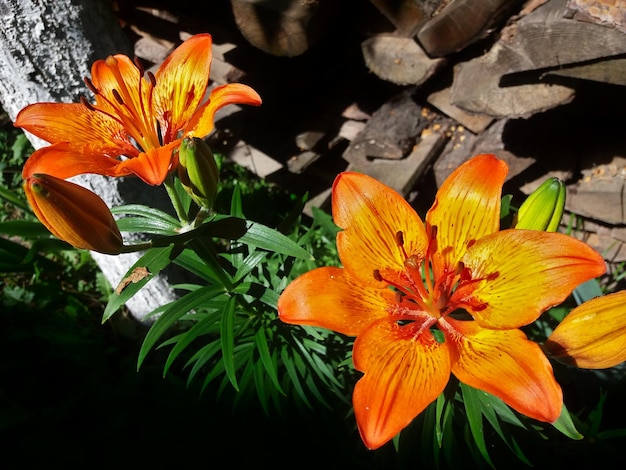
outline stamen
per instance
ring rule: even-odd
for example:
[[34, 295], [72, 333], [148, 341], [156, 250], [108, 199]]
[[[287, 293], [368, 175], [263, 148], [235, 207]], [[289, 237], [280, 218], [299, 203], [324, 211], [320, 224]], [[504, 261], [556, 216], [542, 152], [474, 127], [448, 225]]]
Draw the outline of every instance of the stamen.
[[455, 269], [455, 275], [460, 275], [463, 271], [465, 268], [465, 266], [463, 262], [461, 261], [459, 261], [456, 266]]
[[399, 304], [401, 303], [403, 299], [403, 295], [400, 291], [396, 291], [395, 294], [395, 301], [398, 305]]
[[112, 89], [112, 93], [118, 104], [123, 105], [124, 105], [124, 102], [121, 96], [117, 90], [116, 89]]
[[147, 74], [146, 74], [153, 88], [154, 87], [156, 86], [156, 79], [154, 75], [151, 71], [148, 71]]
[[381, 275], [379, 270], [377, 269], [376, 268], [373, 272], [373, 276], [376, 281], [381, 282], [383, 281], [382, 275]]
[[408, 256], [408, 255], [405, 249], [404, 244], [404, 239], [403, 232], [399, 230], [396, 234], [396, 242], [397, 244], [402, 250], [403, 255], [406, 260]]
[[86, 86], [94, 95], [98, 95], [99, 93], [98, 89], [94, 86], [92, 82], [88, 77], [84, 77], [84, 79], [83, 80]]
[[80, 96], [80, 100], [81, 102], [88, 110], [93, 111], [97, 111], [97, 110], [84, 96]]
[[141, 62], [138, 57], [135, 56], [133, 60], [133, 61], [135, 65], [139, 71], [140, 72], [140, 76], [143, 76], [145, 72], [145, 70]]

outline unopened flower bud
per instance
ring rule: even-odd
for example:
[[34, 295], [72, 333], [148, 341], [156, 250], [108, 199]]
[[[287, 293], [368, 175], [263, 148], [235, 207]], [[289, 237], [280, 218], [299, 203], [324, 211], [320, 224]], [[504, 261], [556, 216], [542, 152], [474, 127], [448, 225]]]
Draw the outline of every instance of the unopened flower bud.
[[24, 189], [28, 200], [37, 218], [56, 236], [77, 248], [91, 250], [107, 254], [119, 254], [123, 246], [123, 241], [119, 230], [109, 208], [101, 198], [89, 190], [74, 183], [45, 174], [34, 174], [25, 180]]
[[566, 364], [589, 369], [602, 369], [612, 367], [626, 361], [626, 291], [619, 291], [614, 293], [591, 299], [574, 308], [555, 329], [544, 344], [544, 348], [552, 357]]
[[556, 232], [559, 226], [564, 211], [566, 192], [565, 184], [559, 178], [554, 177], [547, 180], [532, 193], [527, 198], [518, 211], [515, 228], [524, 229], [540, 230], [550, 232]]
[[196, 137], [185, 137], [182, 142], [179, 149], [179, 157], [178, 176], [184, 188], [197, 204], [204, 208], [208, 208], [212, 207], [217, 191], [217, 187], [219, 179], [219, 171], [215, 159], [211, 150], [204, 140]]

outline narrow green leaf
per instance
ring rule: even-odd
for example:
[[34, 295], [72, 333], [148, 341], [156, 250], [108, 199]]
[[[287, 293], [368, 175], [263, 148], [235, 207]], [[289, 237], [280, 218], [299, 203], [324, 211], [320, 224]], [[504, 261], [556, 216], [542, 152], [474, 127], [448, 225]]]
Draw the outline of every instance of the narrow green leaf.
[[254, 251], [248, 255], [245, 259], [243, 259], [238, 267], [238, 269], [234, 276], [234, 281], [235, 283], [242, 279], [254, 269], [267, 257], [267, 253], [262, 251]]
[[170, 352], [164, 365], [163, 376], [165, 376], [173, 363], [183, 350], [185, 350], [193, 341], [201, 336], [211, 333], [215, 333], [219, 332], [219, 320], [220, 312], [216, 311], [205, 315], [201, 320], [197, 322], [188, 330], [178, 336], [174, 346]]
[[584, 437], [576, 428], [572, 419], [569, 412], [564, 404], [563, 404], [561, 413], [558, 419], [552, 424], [555, 428], [568, 437], [575, 440], [580, 440], [584, 438]]
[[285, 368], [290, 381], [293, 386], [295, 391], [298, 396], [302, 401], [309, 409], [314, 409], [308, 399], [300, 381], [297, 370], [294, 364], [294, 361], [290, 354], [298, 354], [290, 348], [285, 347], [281, 351], [280, 355], [282, 364]]
[[15, 206], [29, 214], [33, 214], [33, 213], [28, 204], [25, 200], [19, 197], [16, 193], [1, 185], [0, 186], [0, 197]]
[[46, 237], [47, 238], [51, 237], [51, 233], [43, 224], [38, 221], [16, 220], [11, 220], [0, 223], [0, 233], [11, 236], [17, 236], [23, 239], [27, 239], [27, 240]]
[[235, 185], [233, 191], [232, 198], [231, 196], [231, 201], [230, 214], [235, 217], [244, 218], [243, 212], [242, 205], [241, 191], [239, 185]]
[[229, 275], [224, 269], [215, 255], [205, 246], [200, 246], [202, 241], [193, 241], [189, 244], [191, 249], [186, 249], [176, 258], [175, 263], [190, 272], [210, 283], [214, 283], [224, 286], [226, 290], [231, 290], [233, 283]]
[[198, 373], [221, 349], [219, 338], [217, 340], [210, 342], [198, 350], [187, 362], [184, 367], [185, 369], [194, 364], [187, 378], [187, 385], [188, 387]]
[[483, 459], [493, 468], [495, 468], [488, 453], [485, 441], [480, 397], [477, 390], [462, 383], [460, 385], [462, 392], [463, 401], [472, 437]]
[[165, 226], [169, 226], [173, 228], [180, 228], [180, 222], [174, 217], [158, 209], [152, 207], [136, 204], [129, 204], [127, 205], [122, 205], [111, 208], [111, 212], [115, 215], [122, 215], [124, 214], [159, 221]]
[[146, 233], [167, 236], [175, 235], [178, 233], [177, 228], [158, 219], [151, 219], [140, 217], [125, 217], [117, 220], [117, 224], [120, 232], [135, 233]]
[[276, 291], [265, 287], [260, 284], [252, 282], [241, 283], [234, 288], [232, 292], [244, 295], [253, 299], [259, 300], [271, 308], [275, 309], [278, 301], [279, 295]]
[[255, 222], [251, 222], [248, 226], [245, 234], [239, 238], [239, 241], [256, 247], [296, 258], [312, 260], [314, 258], [311, 253], [307, 251], [289, 238], [276, 230]]
[[235, 311], [236, 301], [235, 297], [231, 297], [226, 304], [222, 313], [220, 328], [220, 338], [224, 369], [230, 382], [235, 389], [235, 390], [239, 391], [239, 387], [237, 382], [234, 355], [235, 346], [234, 341], [235, 332], [234, 334]]
[[191, 310], [200, 307], [209, 300], [219, 295], [224, 293], [224, 289], [220, 287], [207, 286], [189, 293], [177, 300], [169, 304], [160, 316], [151, 326], [143, 342], [138, 357], [137, 366], [138, 370], [147, 355], [157, 342], [169, 329], [174, 323]]
[[261, 327], [256, 333], [254, 339], [260, 358], [264, 368], [275, 387], [281, 394], [285, 395], [285, 394], [280, 385], [277, 373], [277, 371], [272, 359], [271, 354], [267, 340], [265, 328]]
[[109, 319], [124, 303], [138, 292], [147, 282], [168, 265], [177, 257], [180, 252], [181, 248], [174, 245], [160, 248], [153, 248], [147, 251], [127, 272], [124, 278], [126, 278], [138, 267], [146, 268], [151, 275], [137, 282], [133, 282], [129, 284], [119, 293], [113, 293], [110, 298], [104, 312], [102, 320], [103, 323]]

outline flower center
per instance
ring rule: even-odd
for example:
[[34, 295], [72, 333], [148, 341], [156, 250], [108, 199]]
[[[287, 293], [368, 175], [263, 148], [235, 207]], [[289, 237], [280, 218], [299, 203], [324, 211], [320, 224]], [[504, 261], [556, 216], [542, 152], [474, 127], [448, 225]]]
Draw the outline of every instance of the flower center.
[[436, 237], [438, 228], [434, 226], [430, 228], [428, 247], [426, 253], [422, 256], [407, 253], [404, 241], [404, 236], [401, 231], [396, 233], [396, 242], [404, 257], [403, 270], [393, 273], [386, 269], [384, 276], [380, 270], [375, 270], [373, 274], [375, 279], [386, 284], [396, 292], [396, 300], [392, 315], [397, 318], [397, 323], [401, 326], [416, 322], [418, 327], [414, 335], [418, 335], [427, 328], [434, 329], [446, 315], [453, 313], [458, 307], [451, 299], [454, 290], [461, 283], [471, 281], [471, 274], [461, 261], [453, 269], [445, 268], [442, 273], [437, 274], [433, 268], [432, 258], [437, 249]]
[[133, 141], [140, 151], [157, 148], [163, 145], [161, 128], [152, 108], [152, 96], [156, 83], [156, 78], [150, 71], [146, 73], [138, 59], [133, 62], [137, 70], [138, 83], [136, 88], [129, 87], [123, 76], [116, 58], [108, 57], [105, 62], [117, 83], [117, 87], [106, 90], [98, 89], [89, 78], [85, 77], [84, 81], [89, 90], [98, 98], [98, 104], [94, 105], [88, 102], [85, 97], [81, 97], [81, 103], [91, 111], [98, 112], [103, 114], [117, 123], [123, 128]]

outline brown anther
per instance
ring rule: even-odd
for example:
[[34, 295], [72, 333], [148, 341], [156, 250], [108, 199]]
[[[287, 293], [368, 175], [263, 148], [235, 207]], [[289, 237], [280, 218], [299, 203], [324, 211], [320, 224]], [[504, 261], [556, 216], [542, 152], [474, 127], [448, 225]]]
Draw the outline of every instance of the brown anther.
[[498, 270], [487, 275], [486, 280], [491, 281], [492, 281], [498, 278], [499, 277], [499, 273]]
[[80, 96], [80, 101], [85, 107], [91, 111], [96, 111], [95, 107], [90, 103], [89, 102], [84, 96]]
[[396, 234], [396, 241], [399, 246], [403, 246], [404, 244], [404, 238], [403, 233], [402, 231], [398, 231]]
[[463, 271], [465, 268], [465, 266], [463, 262], [461, 261], [459, 261], [456, 266], [455, 269], [455, 275], [460, 275]]
[[124, 105], [124, 102], [121, 96], [117, 90], [113, 88], [112, 93], [113, 95], [116, 100], [120, 105]]
[[156, 86], [156, 79], [154, 75], [151, 71], [148, 71], [147, 74], [146, 74], [153, 88], [154, 87]]
[[399, 304], [400, 303], [402, 302], [403, 298], [403, 294], [399, 291], [395, 291], [395, 303]]
[[373, 276], [375, 280], [380, 282], [383, 280], [382, 275], [381, 275], [379, 270], [377, 269], [376, 268], [373, 272]]
[[88, 77], [84, 77], [84, 79], [83, 80], [86, 86], [90, 91], [96, 95], [100, 94], [99, 93], [98, 89], [94, 86], [92, 82]]
[[140, 76], [143, 76], [145, 71], [145, 70], [141, 62], [138, 57], [135, 56], [133, 60], [133, 61], [135, 65], [139, 71], [140, 72]]

